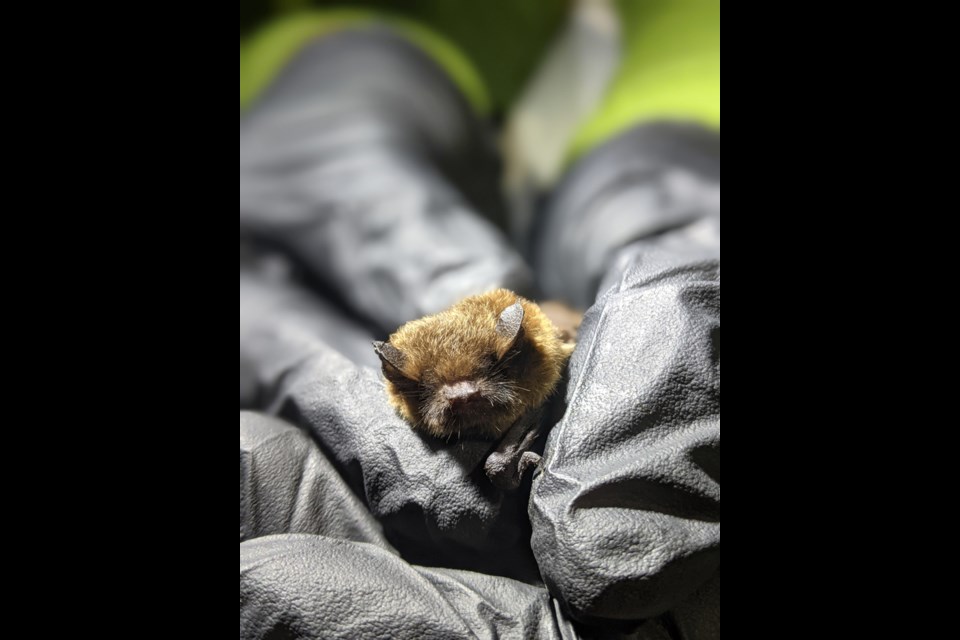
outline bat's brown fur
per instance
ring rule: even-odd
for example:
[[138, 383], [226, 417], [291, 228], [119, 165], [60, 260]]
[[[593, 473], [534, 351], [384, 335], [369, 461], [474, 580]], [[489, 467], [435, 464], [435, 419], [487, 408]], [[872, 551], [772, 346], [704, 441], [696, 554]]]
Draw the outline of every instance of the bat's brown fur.
[[[560, 332], [537, 305], [505, 289], [466, 299], [445, 312], [409, 323], [398, 330], [388, 343], [402, 354], [400, 371], [385, 359], [383, 364], [390, 401], [400, 414], [414, 427], [438, 437], [448, 438], [463, 435], [497, 438], [528, 410], [542, 406], [556, 389], [573, 346], [563, 342]], [[444, 397], [442, 388], [464, 382], [476, 385], [483, 397], [467, 410], [454, 411]], [[515, 342], [497, 332], [498, 321], [505, 310], [519, 302], [524, 310], [521, 334]]]

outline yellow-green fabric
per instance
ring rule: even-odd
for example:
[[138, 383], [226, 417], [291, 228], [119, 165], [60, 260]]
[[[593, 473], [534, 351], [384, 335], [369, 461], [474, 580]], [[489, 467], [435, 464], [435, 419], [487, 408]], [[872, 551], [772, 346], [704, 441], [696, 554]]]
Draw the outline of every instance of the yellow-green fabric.
[[240, 42], [240, 109], [246, 108], [267, 86], [300, 49], [316, 38], [347, 28], [380, 24], [389, 25], [427, 53], [436, 62], [441, 65], [479, 113], [486, 114], [491, 110], [491, 102], [484, 83], [471, 63], [456, 47], [443, 37], [429, 29], [412, 21], [359, 9], [296, 12], [275, 20]]
[[658, 120], [692, 121], [717, 129], [721, 127], [721, 5], [719, 0], [619, 0], [618, 5], [622, 18], [624, 42], [624, 59], [604, 102], [593, 117], [583, 127], [573, 143], [572, 156], [576, 157], [607, 141], [626, 130], [643, 123]]
[[[241, 0], [241, 109], [262, 90], [289, 59], [311, 39], [345, 27], [387, 21], [442, 65], [481, 115], [502, 112], [519, 95], [566, 16], [571, 0], [484, 0], [480, 1], [432, 0]], [[637, 125], [656, 120], [692, 121], [719, 129], [721, 121], [721, 6], [719, 0], [617, 0], [624, 31], [624, 60], [602, 106], [582, 127], [571, 148], [572, 159]], [[348, 4], [351, 8], [303, 12], [303, 6], [325, 7]], [[263, 28], [265, 16], [282, 16]]]

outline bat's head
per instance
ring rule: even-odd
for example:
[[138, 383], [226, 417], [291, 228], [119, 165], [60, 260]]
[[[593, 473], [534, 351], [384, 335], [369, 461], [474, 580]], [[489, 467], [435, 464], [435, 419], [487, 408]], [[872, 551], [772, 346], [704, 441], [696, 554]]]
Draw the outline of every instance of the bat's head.
[[467, 436], [489, 438], [498, 438], [526, 411], [543, 405], [559, 383], [568, 354], [556, 328], [536, 305], [505, 289], [466, 299], [447, 311], [405, 325], [386, 342], [374, 345], [381, 360], [391, 402], [405, 419], [416, 428], [441, 438]]

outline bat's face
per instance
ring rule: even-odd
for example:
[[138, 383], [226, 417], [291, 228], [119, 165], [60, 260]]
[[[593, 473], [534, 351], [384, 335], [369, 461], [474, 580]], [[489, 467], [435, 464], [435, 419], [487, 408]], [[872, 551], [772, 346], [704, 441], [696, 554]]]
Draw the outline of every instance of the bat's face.
[[501, 435], [529, 409], [541, 406], [560, 380], [564, 356], [558, 356], [560, 345], [554, 329], [534, 305], [504, 291], [468, 299], [446, 312], [405, 325], [386, 343], [376, 343], [375, 347], [381, 359], [392, 403], [413, 426], [443, 439], [465, 436], [495, 438]]

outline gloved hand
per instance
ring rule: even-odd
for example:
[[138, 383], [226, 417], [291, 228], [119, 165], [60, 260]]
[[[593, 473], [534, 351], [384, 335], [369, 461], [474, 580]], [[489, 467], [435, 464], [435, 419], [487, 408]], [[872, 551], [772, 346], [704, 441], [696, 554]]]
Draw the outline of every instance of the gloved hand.
[[[515, 494], [494, 491], [481, 471], [490, 443], [445, 443], [422, 439], [391, 412], [374, 370], [357, 368], [309, 334], [312, 323], [274, 306], [263, 317], [282, 318], [282, 330], [253, 330], [241, 336], [241, 352], [257, 363], [273, 362], [268, 409], [300, 424], [321, 442], [340, 474], [335, 473], [305, 436], [287, 427], [273, 427], [280, 435], [254, 437], [241, 415], [241, 539], [286, 532], [320, 534], [326, 538], [290, 537], [241, 544], [242, 638], [268, 637], [275, 628], [310, 628], [302, 637], [417, 637], [425, 627], [443, 630], [437, 637], [572, 637], [572, 619], [600, 627], [625, 620], [628, 628], [649, 619], [634, 637], [668, 637], [666, 629], [682, 629], [684, 638], [714, 638], [719, 626], [719, 471], [717, 275], [716, 260], [695, 253], [687, 264], [670, 257], [632, 258], [617, 283], [588, 316], [573, 366], [569, 412], [551, 436], [544, 465], [529, 503], [537, 565], [530, 563], [526, 509], [529, 487]], [[558, 604], [543, 589], [498, 575], [536, 582], [538, 566]], [[416, 606], [404, 599], [365, 598], [370, 594], [415, 594]], [[470, 568], [474, 573], [426, 569], [417, 565]], [[380, 549], [329, 541], [329, 537], [375, 544]], [[338, 485], [340, 476], [349, 480], [352, 491]], [[261, 506], [256, 517], [249, 517], [251, 503]]]
[[529, 296], [533, 282], [528, 268], [495, 225], [504, 225], [504, 208], [499, 193], [499, 167], [483, 129], [451, 82], [423, 52], [384, 29], [367, 29], [329, 35], [303, 49], [240, 121], [240, 229], [242, 234], [280, 247], [310, 273], [313, 279], [384, 335], [408, 321], [446, 308], [464, 297], [502, 286]]
[[603, 284], [604, 296], [585, 318], [580, 343], [572, 361], [568, 412], [549, 438], [543, 471], [536, 479], [532, 496], [533, 546], [545, 580], [577, 619], [587, 621], [651, 619], [671, 611], [720, 571], [720, 264], [711, 253], [695, 250], [685, 253], [634, 246], [623, 254], [625, 270]]
[[[577, 167], [542, 221], [542, 233], [556, 240], [538, 243], [539, 274], [553, 295], [596, 304], [588, 315], [572, 365], [568, 414], [552, 433], [536, 480], [514, 493], [497, 492], [486, 479], [482, 464], [494, 445], [486, 442], [439, 442], [416, 433], [390, 409], [377, 372], [346, 359], [328, 314], [313, 302], [314, 294], [284, 278], [268, 282], [241, 269], [241, 387], [262, 411], [281, 417], [310, 436], [330, 465], [325, 467], [307, 439], [269, 438], [311, 463], [296, 468], [279, 455], [277, 467], [304, 469], [302, 476], [252, 472], [260, 455], [249, 445], [245, 463], [243, 415], [241, 419], [241, 637], [431, 637], [499, 637], [570, 637], [586, 628], [628, 630], [635, 637], [719, 638], [719, 183], [691, 163], [670, 160], [657, 170], [623, 171], [636, 165], [609, 159], [644, 154], [644, 145], [621, 148], [615, 142]], [[247, 168], [258, 176], [248, 202], [280, 202], [275, 208], [255, 206], [248, 228], [276, 242], [345, 296], [352, 308], [389, 330], [459, 288], [410, 285], [438, 280], [432, 247], [407, 252], [383, 205], [383, 193], [375, 183], [330, 207], [300, 207], [313, 182], [272, 184], [268, 160], [257, 152]], [[314, 254], [326, 235], [355, 224], [337, 212], [367, 210], [380, 211], [381, 233], [345, 233], [362, 256]], [[401, 218], [422, 219], [424, 233], [450, 231], [426, 198], [401, 203]], [[437, 254], [445, 264], [481, 264], [485, 273], [498, 273], [453, 234]], [[345, 489], [334, 489], [329, 501], [317, 496], [316, 487], [330, 487], [331, 468], [358, 500], [345, 499]], [[645, 215], [627, 234], [614, 232], [610, 220], [628, 220], [631, 210]], [[241, 126], [241, 224], [244, 228], [244, 134]], [[266, 496], [253, 502], [277, 506], [251, 515], [251, 495]], [[401, 277], [387, 285], [377, 276], [392, 272], [394, 258]], [[253, 129], [263, 134], [285, 130], [276, 122]], [[317, 150], [310, 143], [301, 150], [309, 167]], [[296, 127], [284, 146], [298, 149]], [[296, 115], [296, 101], [275, 106]], [[348, 515], [324, 516], [342, 503]], [[545, 278], [554, 267], [571, 277]], [[658, 197], [679, 207], [656, 207]]]
[[510, 579], [462, 571], [416, 567], [401, 559], [382, 535], [380, 526], [309, 437], [299, 430], [270, 418], [241, 412], [240, 425], [240, 638], [292, 637], [297, 638], [517, 638], [572, 639], [578, 637], [546, 589]]
[[[438, 628], [452, 631], [465, 620], [462, 610], [487, 612], [469, 620], [469, 629], [479, 637], [548, 637], [574, 620], [602, 628], [623, 621], [629, 630], [647, 619], [635, 637], [666, 637], [680, 629], [684, 638], [716, 638], [719, 630], [719, 267], [715, 255], [697, 250], [686, 254], [634, 246], [624, 253], [600, 303], [588, 314], [573, 363], [567, 416], [553, 432], [529, 504], [532, 533], [525, 515], [530, 486], [514, 494], [497, 492], [482, 473], [490, 443], [464, 442], [451, 444], [424, 439], [393, 414], [374, 370], [357, 368], [313, 336], [316, 324], [309, 317], [261, 304], [256, 288], [247, 288], [241, 307], [251, 303], [265, 315], [247, 321], [240, 352], [260, 368], [269, 410], [302, 426], [321, 442], [333, 463], [384, 529], [384, 537], [404, 560], [385, 560], [382, 552], [302, 538], [245, 545], [242, 554], [241, 588], [247, 596], [242, 637], [265, 637], [264, 630], [293, 614], [326, 629], [325, 637], [364, 637], [386, 618], [397, 624], [386, 635], [413, 638], [432, 615]], [[355, 593], [397, 593], [423, 582], [416, 577], [428, 576], [427, 601], [447, 602], [449, 590], [468, 596], [451, 609], [409, 607], [405, 600], [369, 602], [352, 610], [357, 623], [334, 633], [326, 625], [339, 617]], [[546, 593], [500, 575], [536, 582], [538, 569], [560, 607], [555, 609]], [[430, 571], [406, 564], [464, 568], [483, 575]], [[344, 562], [372, 568], [351, 573]], [[529, 556], [531, 533], [537, 565]], [[296, 300], [292, 292], [271, 300]], [[313, 493], [291, 488], [296, 497]]]
[[638, 128], [598, 150], [572, 171], [543, 217], [536, 264], [545, 291], [581, 302], [601, 296], [586, 316], [571, 366], [568, 411], [549, 439], [543, 469], [534, 484], [530, 513], [534, 529], [533, 547], [546, 583], [577, 620], [599, 623], [665, 617], [686, 637], [719, 638], [720, 492], [720, 141], [717, 135], [693, 127], [657, 125]]
[[[572, 640], [583, 636], [545, 587], [480, 573], [414, 566], [403, 560], [382, 536], [381, 527], [305, 433], [270, 417], [241, 412], [240, 425], [240, 637], [247, 638], [291, 637], [296, 638], [532, 638]], [[700, 603], [693, 600], [683, 605], [693, 614], [678, 616], [679, 622], [654, 619], [632, 634], [615, 634], [623, 638], [669, 638], [669, 627], [687, 629], [702, 616]], [[694, 638], [712, 636], [693, 633], [682, 636]]]

